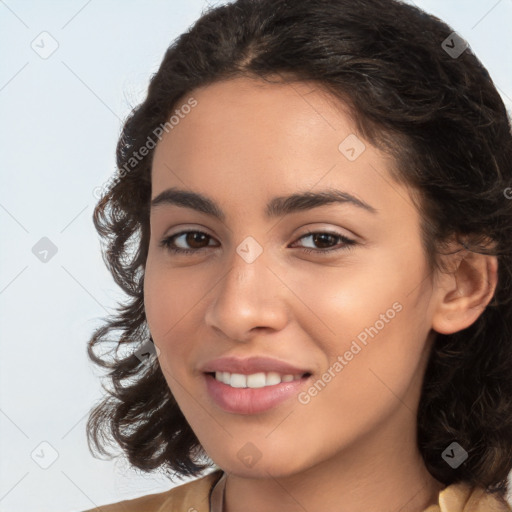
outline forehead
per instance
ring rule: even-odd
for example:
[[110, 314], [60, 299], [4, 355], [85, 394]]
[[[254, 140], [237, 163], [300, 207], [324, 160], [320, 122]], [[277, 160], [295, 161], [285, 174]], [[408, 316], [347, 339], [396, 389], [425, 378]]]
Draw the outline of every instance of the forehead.
[[[304, 138], [318, 141], [323, 138], [326, 144], [334, 142], [344, 133], [353, 133], [355, 129], [344, 104], [335, 99], [317, 84], [312, 82], [272, 83], [240, 76], [239, 78], [218, 82], [199, 88], [184, 96], [173, 108], [179, 110], [192, 96], [198, 104], [187, 114], [163, 137], [179, 151], [184, 138], [196, 137], [203, 145], [211, 141], [218, 145], [232, 145], [236, 142], [245, 142], [265, 143], [270, 147], [286, 144], [298, 151]], [[252, 147], [242, 144], [235, 148], [249, 152]]]
[[262, 209], [261, 204], [267, 203], [270, 197], [282, 196], [298, 191], [330, 188], [341, 189], [363, 199], [377, 209], [381, 209], [386, 201], [403, 201], [408, 192], [398, 184], [392, 183], [388, 168], [395, 164], [393, 160], [362, 139], [356, 132], [355, 124], [346, 107], [314, 83], [305, 82], [283, 83], [269, 83], [247, 78], [238, 78], [232, 80], [219, 82], [194, 90], [174, 106], [176, 110], [191, 97], [198, 103], [188, 114], [181, 116], [179, 123], [163, 136], [155, 151], [152, 174], [152, 198], [170, 187], [186, 188], [210, 196], [216, 196], [221, 203], [230, 198], [240, 206]]
[[[273, 77], [266, 80], [243, 77], [238, 77], [233, 79], [217, 82], [197, 89], [191, 93], [197, 101], [200, 109], [196, 107], [189, 117], [196, 128], [200, 128], [203, 120], [210, 127], [222, 128], [229, 120], [231, 125], [236, 124], [241, 133], [246, 133], [245, 127], [250, 131], [256, 124], [261, 128], [265, 128], [269, 136], [279, 134], [284, 137], [287, 133], [297, 136], [300, 128], [315, 127], [333, 131], [354, 130], [346, 106], [330, 94], [317, 82], [307, 81], [284, 82], [280, 79]], [[197, 114], [197, 110], [201, 111], [201, 118]]]
[[164, 134], [155, 151], [153, 169], [157, 175], [162, 169], [162, 162], [178, 167], [178, 163], [186, 162], [190, 172], [209, 160], [209, 171], [236, 169], [248, 171], [251, 166], [276, 170], [286, 161], [288, 167], [292, 164], [299, 167], [302, 160], [309, 168], [313, 157], [317, 163], [316, 168], [328, 170], [341, 156], [338, 146], [348, 135], [354, 135], [355, 128], [343, 105], [313, 83], [300, 82], [288, 83], [271, 83], [244, 77], [215, 83], [199, 88], [184, 96], [174, 107], [175, 113], [192, 97], [198, 104], [179, 117], [173, 116], [176, 123]]

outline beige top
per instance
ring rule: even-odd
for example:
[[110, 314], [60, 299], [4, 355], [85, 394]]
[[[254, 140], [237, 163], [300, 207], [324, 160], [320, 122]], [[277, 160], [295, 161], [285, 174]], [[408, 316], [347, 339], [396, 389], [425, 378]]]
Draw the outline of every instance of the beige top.
[[[226, 474], [219, 468], [203, 477], [161, 493], [153, 494], [91, 509], [83, 512], [222, 512], [223, 497], [226, 478]], [[512, 512], [512, 507], [494, 495], [486, 493], [483, 488], [471, 488], [466, 484], [461, 483], [448, 486], [440, 492], [437, 504], [427, 508], [424, 512]]]

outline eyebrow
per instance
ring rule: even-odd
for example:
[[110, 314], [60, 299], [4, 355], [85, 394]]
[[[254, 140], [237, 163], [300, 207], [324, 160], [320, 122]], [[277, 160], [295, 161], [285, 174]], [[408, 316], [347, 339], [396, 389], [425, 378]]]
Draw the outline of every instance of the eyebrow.
[[[337, 189], [328, 189], [317, 192], [307, 192], [295, 193], [291, 195], [272, 198], [266, 206], [265, 216], [269, 219], [334, 203], [348, 204], [365, 210], [374, 214], [378, 211], [370, 205], [348, 193]], [[201, 194], [175, 188], [168, 188], [151, 200], [151, 209], [165, 205], [175, 205], [192, 209], [216, 218], [223, 222], [226, 218], [225, 214], [219, 206], [211, 199]]]

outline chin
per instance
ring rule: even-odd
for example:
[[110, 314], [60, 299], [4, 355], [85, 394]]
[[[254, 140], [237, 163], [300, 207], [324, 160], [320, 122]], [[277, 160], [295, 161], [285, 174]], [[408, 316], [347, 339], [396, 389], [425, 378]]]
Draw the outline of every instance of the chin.
[[294, 463], [289, 457], [280, 456], [274, 453], [271, 458], [264, 459], [263, 456], [255, 462], [244, 461], [239, 459], [236, 452], [233, 458], [227, 459], [224, 457], [214, 459], [215, 463], [226, 472], [242, 478], [249, 478], [260, 479], [273, 477], [274, 478], [283, 478], [291, 476], [306, 469], [303, 465]]

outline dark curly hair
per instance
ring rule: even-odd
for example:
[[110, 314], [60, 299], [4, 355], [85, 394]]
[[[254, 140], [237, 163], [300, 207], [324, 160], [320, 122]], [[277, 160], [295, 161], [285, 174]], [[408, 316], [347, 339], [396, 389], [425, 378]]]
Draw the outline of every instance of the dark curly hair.
[[[512, 137], [509, 115], [488, 73], [468, 46], [459, 56], [448, 50], [463, 43], [447, 24], [411, 5], [394, 0], [241, 0], [209, 10], [169, 47], [156, 74], [152, 75], [146, 99], [127, 117], [117, 147], [118, 173], [95, 207], [93, 222], [104, 243], [103, 258], [118, 285], [129, 297], [91, 337], [87, 352], [93, 362], [108, 370], [108, 395], [91, 410], [87, 425], [88, 442], [104, 455], [111, 455], [105, 447], [113, 441], [122, 448], [132, 465], [146, 472], [162, 468], [181, 477], [198, 475], [212, 465], [173, 397], [155, 357], [147, 361], [135, 355], [152, 341], [145, 317], [143, 283], [149, 240], [149, 205], [151, 197], [151, 169], [156, 137], [179, 106], [187, 103], [196, 88], [240, 76], [288, 83], [309, 81], [316, 84], [348, 106], [363, 137], [396, 159], [395, 178], [418, 192], [415, 203], [422, 218], [422, 241], [431, 271], [442, 269], [441, 258], [446, 241], [454, 237], [465, 249], [498, 257], [498, 283], [492, 300], [471, 326], [451, 335], [437, 334], [425, 375], [417, 420], [419, 450], [431, 475], [446, 485], [463, 481], [504, 497], [512, 461], [512, 205], [508, 192], [512, 184]], [[455, 440], [468, 452], [469, 458], [455, 470], [442, 459], [442, 452]], [[116, 353], [95, 354], [94, 347], [105, 348], [112, 343]], [[148, 147], [153, 146], [140, 157], [139, 148]]]

